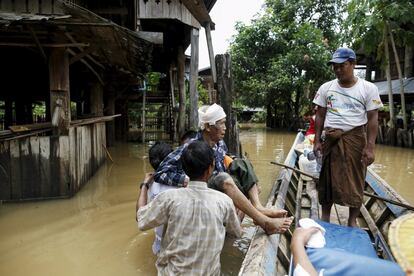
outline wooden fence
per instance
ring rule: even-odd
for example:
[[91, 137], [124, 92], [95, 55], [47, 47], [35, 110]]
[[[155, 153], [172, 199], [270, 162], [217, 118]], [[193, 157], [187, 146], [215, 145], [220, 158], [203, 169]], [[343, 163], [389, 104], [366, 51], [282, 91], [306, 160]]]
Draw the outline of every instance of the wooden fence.
[[106, 145], [105, 122], [71, 127], [68, 136], [36, 136], [0, 141], [0, 200], [9, 200], [13, 201], [31, 199], [41, 199], [69, 197], [75, 194], [91, 177], [105, 160], [105, 152], [104, 145]]

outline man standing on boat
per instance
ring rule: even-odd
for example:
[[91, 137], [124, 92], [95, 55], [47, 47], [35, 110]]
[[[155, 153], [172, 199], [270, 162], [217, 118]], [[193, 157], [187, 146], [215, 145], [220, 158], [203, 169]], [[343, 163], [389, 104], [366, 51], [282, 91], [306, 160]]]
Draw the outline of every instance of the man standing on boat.
[[154, 176], [155, 181], [162, 184], [167, 185], [182, 187], [186, 186], [187, 178], [183, 170], [180, 158], [185, 148], [194, 141], [203, 141], [210, 145], [214, 151], [215, 161], [215, 165], [213, 177], [221, 172], [228, 172], [233, 176], [233, 181], [227, 181], [221, 186], [214, 185], [215, 181], [209, 180], [209, 187], [225, 193], [232, 199], [235, 206], [244, 213], [251, 217], [257, 225], [261, 226], [267, 234], [283, 233], [288, 229], [293, 219], [292, 217], [286, 217], [287, 213], [285, 210], [279, 210], [266, 208], [260, 203], [258, 193], [257, 180], [252, 167], [248, 161], [241, 159], [234, 160], [228, 168], [225, 164], [225, 159], [227, 151], [227, 147], [223, 140], [226, 129], [226, 115], [222, 107], [216, 104], [209, 106], [204, 106], [199, 109], [199, 122], [200, 130], [195, 138], [168, 155], [160, 165]]
[[[322, 206], [322, 220], [329, 222], [331, 207], [335, 203], [349, 207], [349, 213], [348, 226], [356, 227], [356, 219], [359, 214], [363, 199], [363, 193], [367, 166], [374, 162], [374, 149], [378, 126], [378, 109], [383, 106], [379, 96], [377, 87], [373, 84], [355, 76], [354, 71], [356, 63], [356, 56], [354, 50], [347, 48], [338, 48], [333, 55], [332, 59], [327, 63], [332, 67], [337, 78], [322, 85], [317, 92], [313, 101], [318, 106], [315, 123], [315, 136], [314, 151], [316, 155], [323, 155], [323, 162], [318, 185], [319, 201]], [[323, 129], [325, 133], [325, 140], [322, 141], [321, 136]]]

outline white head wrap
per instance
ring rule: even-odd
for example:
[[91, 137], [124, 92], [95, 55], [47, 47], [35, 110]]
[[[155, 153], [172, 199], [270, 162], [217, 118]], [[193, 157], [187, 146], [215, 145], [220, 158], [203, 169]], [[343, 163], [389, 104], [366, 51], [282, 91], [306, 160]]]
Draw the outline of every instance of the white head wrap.
[[213, 125], [218, 121], [227, 117], [222, 107], [215, 103], [210, 106], [204, 106], [200, 107], [198, 111], [199, 115], [199, 125], [200, 129], [204, 129], [204, 126], [207, 122], [209, 125]]

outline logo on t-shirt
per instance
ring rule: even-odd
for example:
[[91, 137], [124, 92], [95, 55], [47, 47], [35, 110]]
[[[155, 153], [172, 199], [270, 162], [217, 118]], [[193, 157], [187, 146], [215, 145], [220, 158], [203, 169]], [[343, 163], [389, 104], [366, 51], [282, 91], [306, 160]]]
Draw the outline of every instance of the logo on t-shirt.
[[333, 96], [332, 94], [328, 96], [327, 99], [327, 107], [329, 108], [333, 108], [333, 104], [335, 100], [336, 102], [335, 96], [334, 98], [334, 94]]

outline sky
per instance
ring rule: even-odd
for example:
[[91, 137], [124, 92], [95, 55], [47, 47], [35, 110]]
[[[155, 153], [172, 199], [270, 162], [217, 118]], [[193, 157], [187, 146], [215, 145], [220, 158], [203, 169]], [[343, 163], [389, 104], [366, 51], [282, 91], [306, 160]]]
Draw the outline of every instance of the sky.
[[[215, 29], [212, 33], [212, 39], [213, 43], [214, 55], [220, 54], [224, 54], [228, 49], [232, 36], [236, 34], [234, 27], [237, 21], [240, 21], [246, 24], [249, 24], [251, 19], [261, 10], [264, 0], [218, 0], [210, 12], [210, 16], [215, 24]], [[199, 69], [210, 66], [207, 46], [204, 28], [201, 27], [199, 39]], [[191, 55], [190, 46], [185, 53]]]

